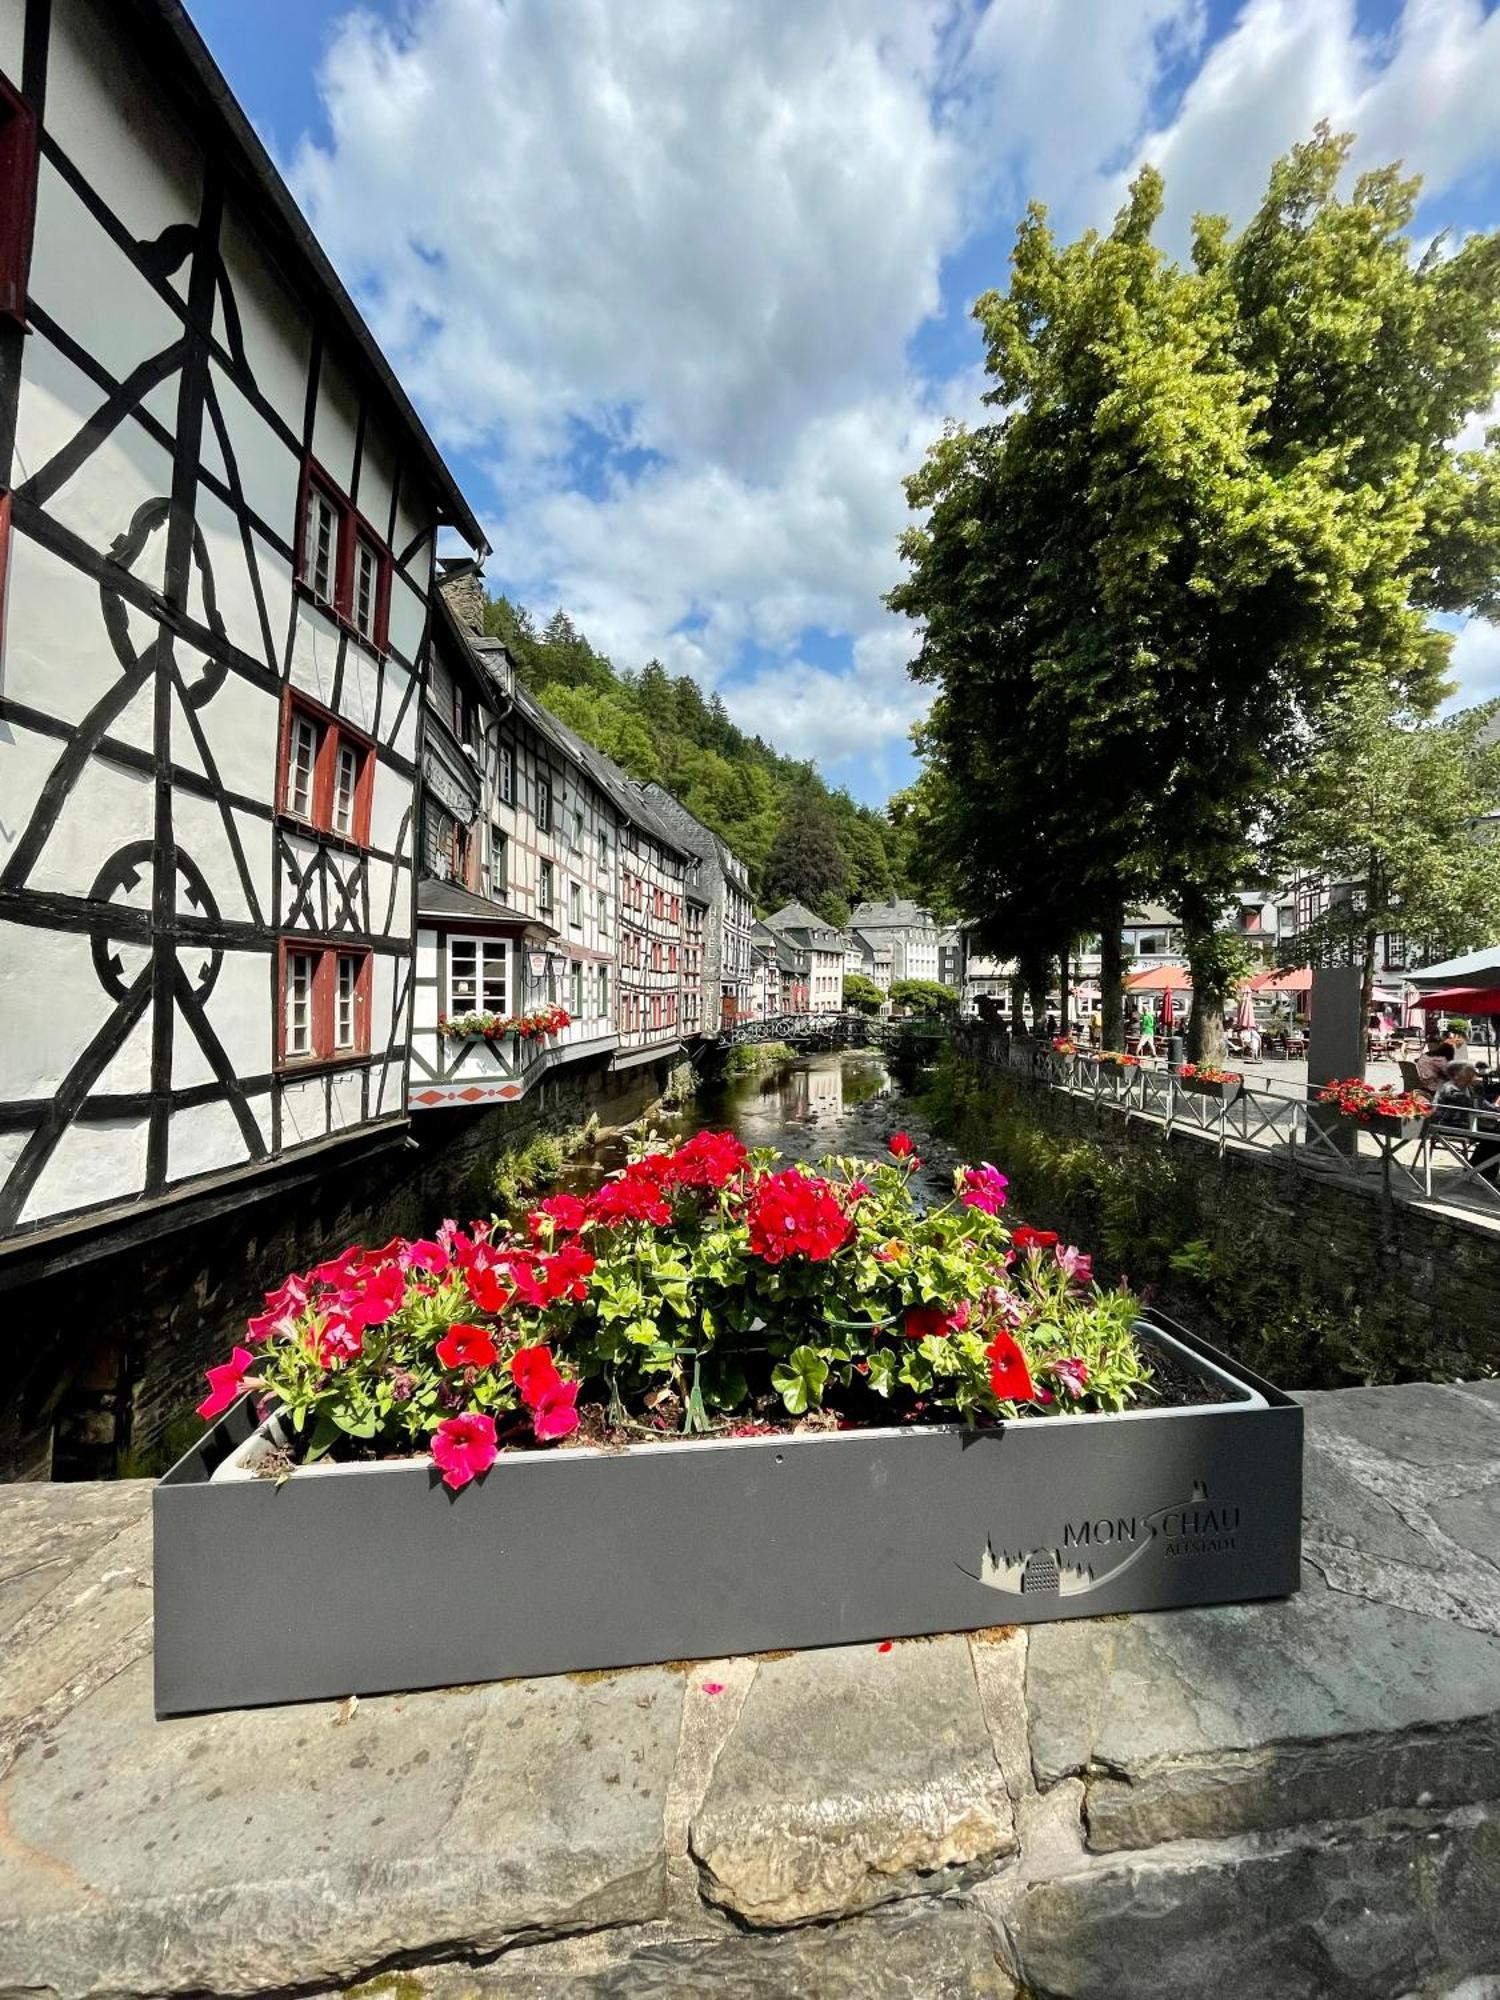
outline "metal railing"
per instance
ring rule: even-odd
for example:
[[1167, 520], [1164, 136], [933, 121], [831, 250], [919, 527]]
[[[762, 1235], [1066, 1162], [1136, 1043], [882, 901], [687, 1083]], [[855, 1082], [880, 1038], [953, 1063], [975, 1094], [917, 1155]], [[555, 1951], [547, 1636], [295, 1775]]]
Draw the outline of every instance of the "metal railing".
[[1378, 1184], [1385, 1198], [1437, 1200], [1488, 1210], [1500, 1219], [1500, 1112], [1453, 1109], [1417, 1120], [1352, 1123], [1309, 1100], [1307, 1086], [1246, 1078], [1237, 1085], [1209, 1088], [1182, 1078], [1166, 1066], [1124, 1063], [1084, 1051], [1068, 1057], [1031, 1042], [1009, 1039], [1000, 1055], [970, 1046], [984, 1066], [1001, 1067], [1129, 1121], [1135, 1118], [1213, 1145], [1220, 1158], [1232, 1144], [1273, 1151], [1291, 1165], [1330, 1178]]

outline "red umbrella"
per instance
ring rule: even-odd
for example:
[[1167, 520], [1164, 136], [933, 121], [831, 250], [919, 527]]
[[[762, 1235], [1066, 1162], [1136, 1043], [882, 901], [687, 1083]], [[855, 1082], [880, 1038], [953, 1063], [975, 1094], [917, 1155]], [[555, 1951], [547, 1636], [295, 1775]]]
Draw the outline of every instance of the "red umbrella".
[[1425, 1012], [1445, 1012], [1462, 1016], [1500, 1014], [1500, 988], [1467, 988], [1457, 987], [1421, 994], [1419, 1004]]
[[1256, 1025], [1254, 1004], [1250, 989], [1247, 985], [1240, 990], [1234, 1024], [1237, 1031], [1244, 1031], [1254, 1029]]
[[1159, 1027], [1163, 1034], [1170, 1033], [1175, 1027], [1175, 1006], [1173, 992], [1170, 986], [1163, 990], [1159, 1015]]

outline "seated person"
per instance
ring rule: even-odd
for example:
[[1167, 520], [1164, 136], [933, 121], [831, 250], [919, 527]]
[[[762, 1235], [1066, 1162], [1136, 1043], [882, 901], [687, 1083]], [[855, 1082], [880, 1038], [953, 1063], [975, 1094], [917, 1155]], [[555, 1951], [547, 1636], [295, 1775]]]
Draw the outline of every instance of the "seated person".
[[1429, 1035], [1424, 1053], [1417, 1058], [1415, 1068], [1418, 1084], [1424, 1090], [1431, 1093], [1448, 1077], [1455, 1055], [1454, 1045], [1435, 1032]]
[[[1471, 1163], [1488, 1177], [1500, 1156], [1500, 1124], [1481, 1093], [1477, 1071], [1472, 1064], [1454, 1063], [1435, 1092], [1432, 1115], [1434, 1123], [1448, 1128], [1477, 1129], [1490, 1135], [1478, 1138], [1471, 1153]], [[1488, 1113], [1487, 1117], [1477, 1120], [1472, 1116], [1475, 1112]]]

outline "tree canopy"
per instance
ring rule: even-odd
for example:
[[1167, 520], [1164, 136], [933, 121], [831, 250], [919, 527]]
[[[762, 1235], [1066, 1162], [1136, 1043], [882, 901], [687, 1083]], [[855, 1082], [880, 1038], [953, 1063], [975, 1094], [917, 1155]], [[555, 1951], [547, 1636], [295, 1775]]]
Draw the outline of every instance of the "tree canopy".
[[1172, 262], [1151, 241], [1163, 200], [1160, 176], [1143, 170], [1111, 229], [1060, 247], [1035, 204], [1019, 227], [1008, 288], [977, 301], [995, 421], [943, 434], [907, 487], [924, 520], [903, 538], [908, 575], [888, 600], [924, 627], [912, 672], [936, 691], [920, 745], [928, 767], [916, 791], [928, 867], [990, 948], [1047, 960], [1086, 931], [1116, 938], [1124, 904], [1151, 895], [1178, 909], [1195, 981], [1194, 1053], [1212, 1053], [1232, 966], [1220, 926], [1229, 893], [1265, 860], [1266, 829], [1317, 757], [1327, 729], [1367, 687], [1411, 717], [1428, 715], [1442, 695], [1450, 638], [1430, 625], [1431, 612], [1494, 609], [1500, 560], [1500, 451], [1458, 452], [1451, 441], [1500, 382], [1500, 235], [1415, 251], [1408, 237], [1419, 185], [1390, 166], [1339, 187], [1352, 141], [1323, 129], [1275, 166], [1261, 208], [1237, 235], [1222, 217], [1199, 217], [1187, 266]]

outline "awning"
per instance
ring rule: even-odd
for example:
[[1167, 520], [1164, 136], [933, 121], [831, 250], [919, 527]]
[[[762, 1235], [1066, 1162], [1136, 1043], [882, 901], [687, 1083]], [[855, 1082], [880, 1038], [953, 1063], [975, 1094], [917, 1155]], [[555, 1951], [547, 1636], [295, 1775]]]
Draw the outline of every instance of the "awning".
[[1298, 968], [1285, 973], [1268, 972], [1254, 976], [1249, 982], [1251, 990], [1257, 993], [1276, 994], [1306, 994], [1312, 990], [1313, 974], [1311, 968]]
[[1442, 1012], [1462, 1016], [1485, 1015], [1500, 1015], [1500, 987], [1454, 987], [1419, 994], [1417, 1004], [1425, 1012]]
[[1192, 983], [1191, 975], [1186, 966], [1179, 964], [1168, 964], [1160, 967], [1141, 971], [1130, 975], [1123, 982], [1123, 991], [1134, 992], [1191, 989]]
[[1450, 987], [1477, 990], [1500, 986], [1500, 944], [1472, 953], [1410, 971], [1407, 976], [1412, 983], [1424, 988], [1441, 988]]

